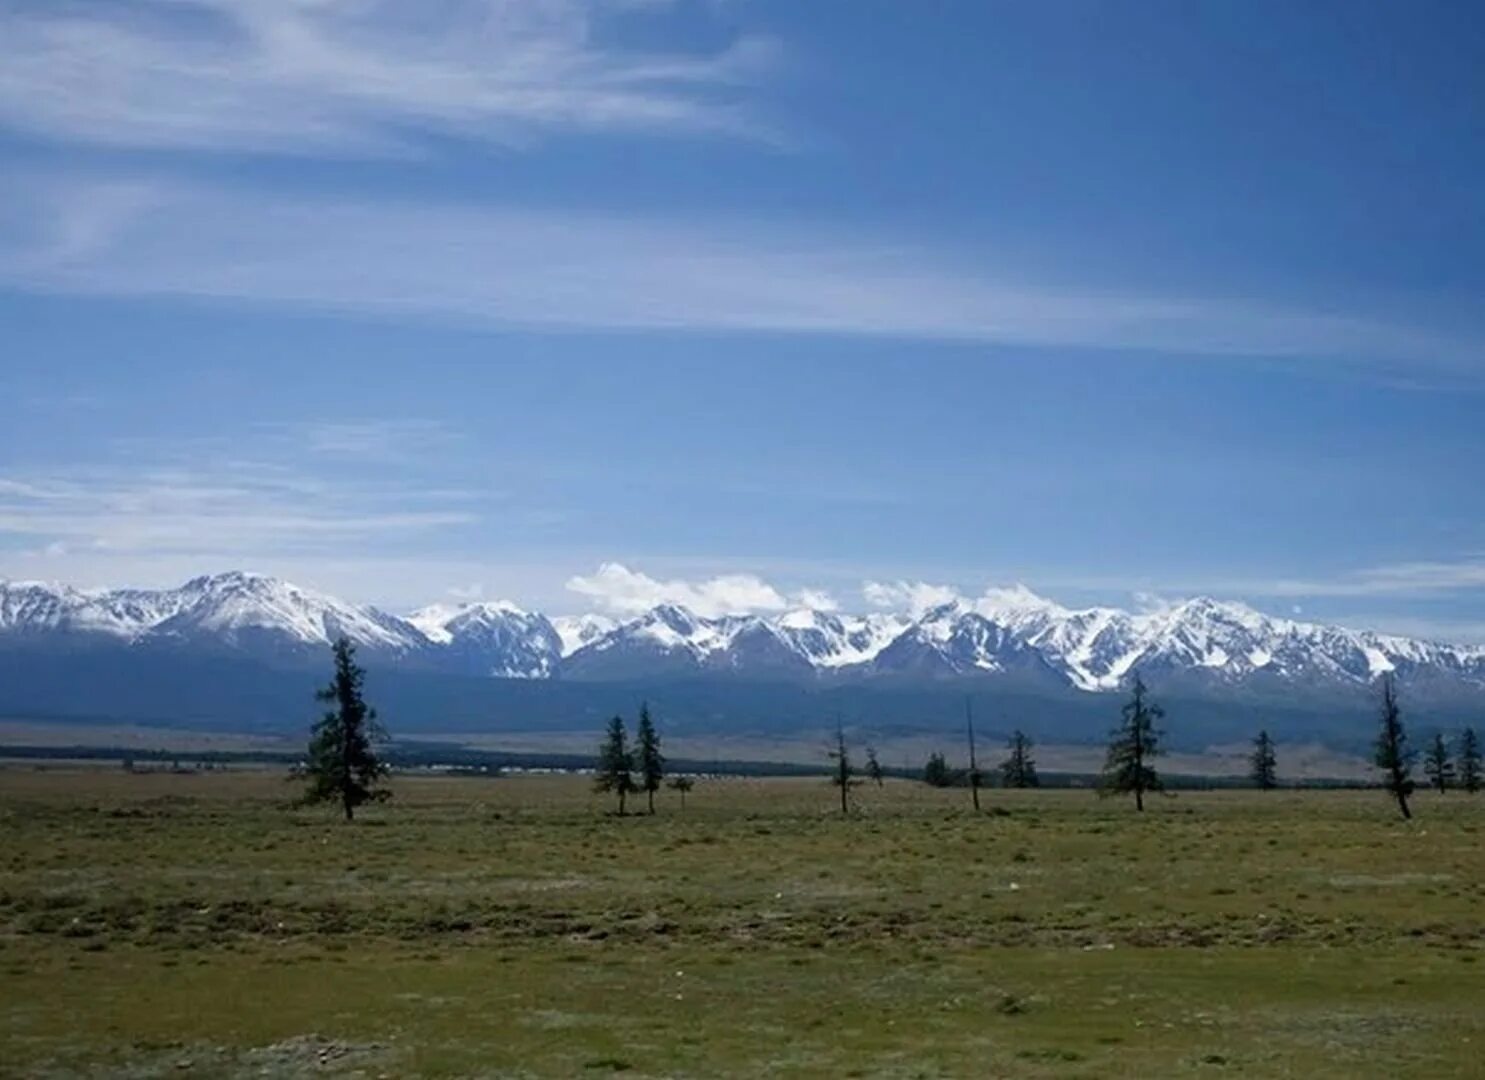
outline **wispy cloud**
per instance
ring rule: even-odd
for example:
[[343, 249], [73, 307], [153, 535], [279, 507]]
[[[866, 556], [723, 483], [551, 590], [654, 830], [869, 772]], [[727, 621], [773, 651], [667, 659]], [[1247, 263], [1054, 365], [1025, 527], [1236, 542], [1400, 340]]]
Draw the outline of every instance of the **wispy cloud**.
[[276, 423], [263, 425], [264, 430], [306, 453], [340, 459], [376, 461], [399, 460], [420, 457], [430, 452], [447, 450], [462, 441], [462, 434], [440, 421], [428, 419], [373, 419], [304, 422], [290, 424]]
[[1413, 561], [1379, 566], [1328, 579], [1310, 580], [1286, 579], [1252, 585], [1253, 591], [1270, 596], [1319, 597], [1412, 596], [1485, 589], [1485, 555], [1472, 555], [1458, 560]]
[[246, 435], [114, 439], [109, 460], [28, 467], [18, 463], [0, 471], [0, 573], [28, 576], [97, 579], [111, 565], [134, 568], [147, 565], [196, 572], [293, 559], [343, 559], [352, 549], [363, 557], [437, 541], [440, 535], [477, 523], [497, 502], [510, 514], [503, 492], [430, 483], [427, 471], [444, 439], [457, 438], [457, 432], [423, 420], [369, 419], [353, 422], [260, 425]]
[[229, 561], [287, 550], [315, 551], [351, 540], [427, 531], [477, 520], [470, 508], [444, 500], [421, 498], [417, 489], [338, 483], [263, 463], [228, 462], [216, 464], [66, 470], [21, 478], [0, 477], [0, 536], [32, 541], [53, 557], [79, 550], [166, 553], [208, 553]]
[[547, 328], [822, 333], [1120, 350], [1141, 349], [1188, 355], [1244, 355], [1479, 372], [1479, 343], [1359, 316], [1297, 311], [1263, 303], [1035, 286], [977, 259], [885, 240], [781, 223], [696, 222], [487, 207], [278, 198], [158, 181], [89, 181], [33, 177], [0, 181], [0, 285], [83, 294], [177, 296]]
[[320, 156], [406, 154], [420, 132], [515, 144], [550, 131], [767, 134], [738, 104], [733, 89], [767, 71], [774, 48], [765, 40], [741, 37], [715, 52], [639, 51], [613, 45], [608, 24], [635, 7], [617, 0], [450, 0], [426, 5], [377, 0], [80, 0], [65, 3], [19, 1], [0, 10], [5, 60], [0, 66], [0, 125], [55, 139], [121, 146], [293, 152]]

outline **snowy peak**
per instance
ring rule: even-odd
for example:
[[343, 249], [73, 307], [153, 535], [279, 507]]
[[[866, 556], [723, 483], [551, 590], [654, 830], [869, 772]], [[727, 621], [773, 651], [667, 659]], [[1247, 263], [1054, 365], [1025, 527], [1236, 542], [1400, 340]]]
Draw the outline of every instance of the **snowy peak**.
[[551, 621], [561, 641], [561, 656], [564, 658], [613, 630], [616, 624], [614, 620], [606, 616], [594, 614], [555, 617]]
[[372, 608], [360, 608], [270, 577], [235, 571], [192, 579], [177, 589], [130, 589], [83, 591], [64, 586], [11, 582], [0, 583], [0, 631], [32, 635], [47, 632], [99, 634], [128, 641], [214, 642], [225, 645], [325, 646], [342, 635], [365, 647], [407, 651], [427, 644], [412, 626]]
[[149, 628], [153, 635], [178, 638], [213, 638], [230, 645], [245, 645], [254, 639], [273, 638], [290, 645], [326, 646], [343, 635], [361, 646], [398, 652], [417, 649], [426, 643], [421, 634], [407, 623], [371, 608], [358, 607], [272, 577], [236, 571], [191, 579], [166, 601], [175, 612]]
[[441, 648], [444, 665], [465, 673], [505, 678], [542, 678], [551, 675], [562, 654], [562, 641], [552, 623], [540, 614], [529, 613], [506, 601], [471, 603], [457, 606], [431, 605], [409, 616], [407, 622], [418, 629], [428, 641]]
[[507, 601], [480, 601], [460, 604], [434, 603], [405, 616], [405, 621], [417, 628], [428, 640], [442, 644], [452, 641], [459, 629], [499, 622], [511, 617], [524, 618], [529, 614]]
[[792, 679], [1031, 677], [1088, 692], [1116, 690], [1135, 669], [1218, 688], [1256, 682], [1311, 687], [1364, 686], [1383, 674], [1476, 693], [1485, 688], [1485, 647], [1447, 645], [1268, 616], [1243, 604], [1200, 597], [1138, 613], [1107, 607], [1069, 609], [1019, 585], [940, 605], [915, 617], [887, 614], [853, 615], [801, 607], [776, 614], [703, 617], [679, 605], [663, 605], [621, 622], [595, 613], [550, 618], [503, 601], [431, 605], [401, 618], [262, 575], [237, 571], [194, 578], [176, 589], [84, 590], [56, 583], [0, 581], [0, 643], [45, 644], [84, 640], [224, 649], [267, 659], [316, 656], [342, 634], [381, 659], [432, 670], [486, 677], [632, 680], [710, 674]]
[[1037, 677], [1055, 681], [1060, 678], [1040, 652], [1008, 627], [958, 603], [949, 603], [932, 609], [884, 648], [873, 663], [873, 672], [901, 676], [937, 677], [977, 675], [1009, 675]]
[[803, 657], [818, 668], [839, 669], [870, 662], [910, 624], [907, 617], [879, 614], [856, 617], [797, 608], [779, 617], [775, 624], [778, 633]]

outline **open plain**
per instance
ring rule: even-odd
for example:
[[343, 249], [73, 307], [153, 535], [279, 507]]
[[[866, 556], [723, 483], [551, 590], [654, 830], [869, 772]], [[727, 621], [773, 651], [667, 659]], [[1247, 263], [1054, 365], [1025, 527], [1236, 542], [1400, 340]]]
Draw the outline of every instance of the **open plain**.
[[117, 769], [0, 769], [0, 1073], [18, 1076], [693, 1076], [1482, 1076], [1485, 1062], [1485, 797], [1421, 795], [1407, 824], [1379, 791], [1181, 792], [1136, 815], [1130, 802], [1081, 791], [985, 791], [985, 813], [973, 814], [966, 793], [897, 780], [856, 789], [854, 814], [844, 819], [825, 779], [700, 779], [686, 801], [664, 790], [656, 814], [618, 817], [582, 776], [394, 777], [395, 798], [343, 825], [332, 812], [292, 806], [295, 790], [278, 772], [128, 773]]

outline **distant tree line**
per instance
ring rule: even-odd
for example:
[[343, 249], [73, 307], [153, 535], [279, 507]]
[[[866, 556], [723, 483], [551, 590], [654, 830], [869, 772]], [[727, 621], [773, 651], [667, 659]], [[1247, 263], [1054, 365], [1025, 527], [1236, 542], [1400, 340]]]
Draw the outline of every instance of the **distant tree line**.
[[[328, 707], [313, 727], [305, 758], [293, 771], [305, 784], [304, 803], [335, 803], [349, 823], [360, 806], [388, 799], [388, 766], [378, 749], [388, 738], [364, 696], [365, 671], [356, 663], [354, 645], [343, 636], [332, 646], [333, 678], [315, 696]], [[665, 786], [678, 794], [682, 807], [695, 781], [689, 776], [666, 777], [666, 760], [648, 703], [641, 703], [632, 747], [622, 715], [610, 719], [593, 774], [595, 791], [616, 796], [618, 815], [627, 814], [629, 796], [644, 793], [647, 814], [655, 814], [655, 794]], [[1162, 753], [1164, 710], [1152, 701], [1141, 674], [1136, 671], [1118, 724], [1111, 732], [1097, 789], [1100, 795], [1133, 795], [1136, 811], [1144, 811], [1145, 796], [1166, 790], [1154, 762]], [[1414, 751], [1410, 749], [1394, 677], [1389, 673], [1382, 678], [1379, 723], [1371, 758], [1382, 784], [1405, 820], [1412, 817]], [[1478, 734], [1467, 726], [1452, 740], [1435, 731], [1423, 757], [1423, 773], [1429, 785], [1441, 795], [1454, 788], [1476, 794], [1485, 780]], [[972, 704], [965, 699], [965, 729], [968, 769], [951, 768], [943, 752], [931, 753], [920, 778], [933, 787], [969, 787], [973, 808], [978, 812], [984, 775], [979, 768]], [[1006, 742], [1006, 755], [995, 769], [1002, 787], [1027, 788], [1040, 786], [1031, 738], [1017, 728]], [[831, 784], [837, 789], [841, 814], [850, 815], [854, 789], [861, 785], [840, 719], [829, 751]], [[1278, 787], [1277, 750], [1267, 729], [1259, 730], [1248, 757], [1248, 782], [1266, 792]], [[886, 777], [875, 746], [865, 747], [864, 781], [883, 788]]]

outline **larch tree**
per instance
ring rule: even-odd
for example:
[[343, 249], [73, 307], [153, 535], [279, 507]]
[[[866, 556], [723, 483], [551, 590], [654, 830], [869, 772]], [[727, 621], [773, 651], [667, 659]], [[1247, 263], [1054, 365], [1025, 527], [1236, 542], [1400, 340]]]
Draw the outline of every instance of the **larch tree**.
[[353, 821], [355, 809], [366, 802], [384, 801], [391, 793], [381, 785], [389, 770], [374, 749], [386, 736], [363, 697], [364, 670], [355, 663], [355, 649], [351, 641], [342, 635], [333, 645], [334, 677], [328, 685], [317, 692], [317, 699], [330, 705], [313, 728], [303, 775], [309, 780], [304, 800], [309, 803], [339, 802], [347, 822]]
[[1004, 784], [1008, 787], [1021, 788], [1039, 787], [1039, 781], [1034, 758], [1031, 752], [1034, 744], [1021, 730], [1016, 729], [1007, 743], [1009, 754], [1001, 763], [999, 767]]
[[869, 745], [866, 749], [866, 763], [865, 770], [868, 778], [879, 787], [884, 786], [884, 773], [875, 747]]
[[1276, 755], [1273, 741], [1265, 729], [1260, 731], [1254, 741], [1254, 748], [1249, 757], [1250, 770], [1249, 775], [1255, 786], [1264, 791], [1272, 790], [1277, 787], [1276, 765]]
[[623, 717], [616, 715], [610, 720], [605, 738], [600, 747], [594, 779], [594, 787], [596, 791], [616, 794], [618, 799], [618, 812], [621, 817], [626, 813], [626, 800], [628, 795], [638, 790], [634, 780], [634, 755], [629, 747]]
[[636, 735], [640, 786], [647, 796], [649, 813], [654, 814], [654, 796], [663, 782], [665, 760], [661, 752], [660, 738], [655, 728], [647, 703], [643, 703], [640, 710]]
[[1159, 705], [1145, 701], [1148, 693], [1140, 675], [1136, 673], [1130, 699], [1121, 709], [1121, 725], [1112, 732], [1099, 789], [1100, 794], [1134, 794], [1138, 812], [1143, 810], [1144, 794], [1163, 790], [1159, 776], [1150, 761], [1160, 753], [1159, 740], [1162, 734], [1154, 725], [1165, 715]]
[[1466, 727], [1461, 732], [1458, 740], [1459, 786], [1468, 793], [1478, 792], [1482, 784], [1482, 776], [1481, 753], [1477, 734], [1472, 727]]
[[1374, 749], [1374, 764], [1383, 773], [1383, 786], [1395, 800], [1404, 819], [1411, 819], [1411, 814], [1407, 800], [1416, 788], [1411, 777], [1412, 753], [1407, 747], [1407, 736], [1402, 722], [1395, 684], [1389, 673], [1383, 679], [1380, 727]]
[[953, 774], [943, 754], [939, 752], [934, 752], [929, 755], [923, 771], [923, 781], [929, 785], [936, 787], [950, 787], [953, 782]]
[[1455, 766], [1445, 739], [1442, 733], [1436, 733], [1433, 740], [1426, 753], [1424, 763], [1424, 771], [1430, 783], [1441, 795], [1454, 784], [1456, 777]]

